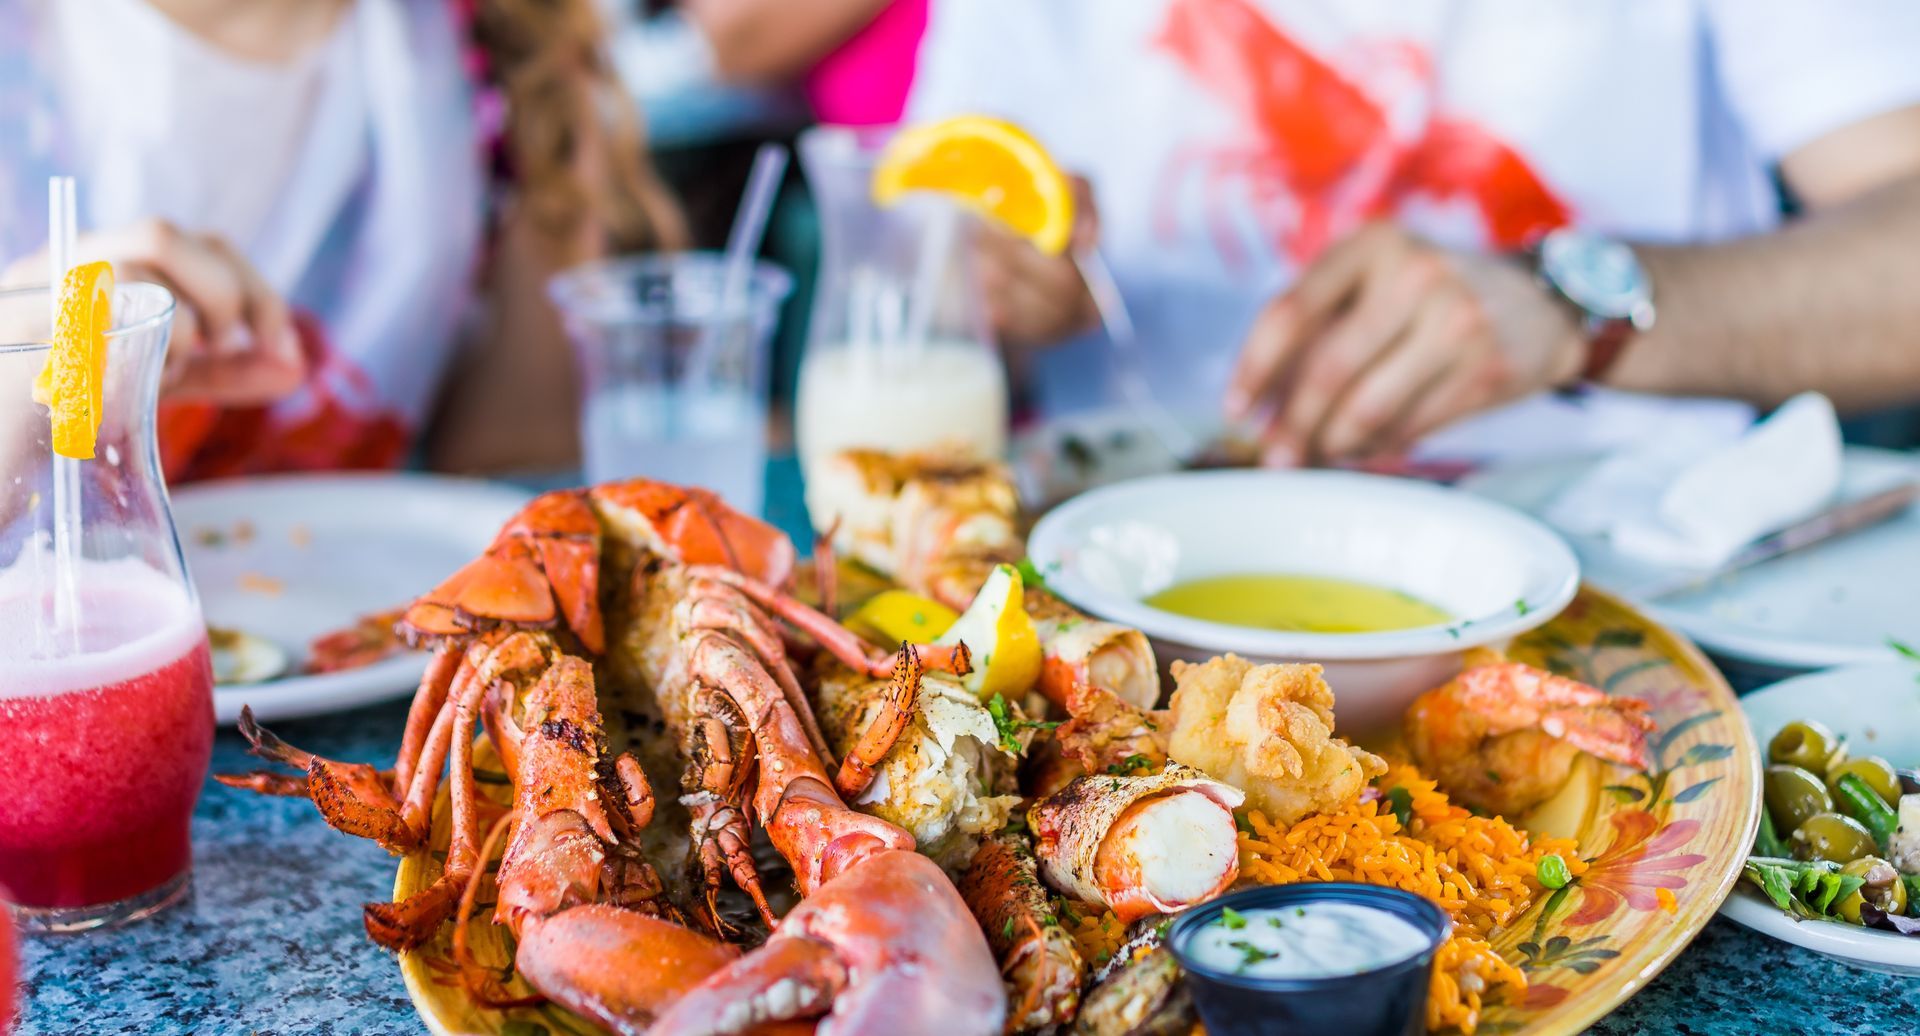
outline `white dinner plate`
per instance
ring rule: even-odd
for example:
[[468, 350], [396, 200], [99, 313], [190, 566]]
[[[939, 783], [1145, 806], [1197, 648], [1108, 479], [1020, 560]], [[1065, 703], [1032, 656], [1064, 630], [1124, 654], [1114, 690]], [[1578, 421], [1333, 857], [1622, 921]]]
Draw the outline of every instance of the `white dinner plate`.
[[[1845, 738], [1853, 755], [1880, 755], [1899, 767], [1920, 766], [1920, 666], [1909, 662], [1891, 662], [1829, 670], [1783, 681], [1743, 698], [1741, 703], [1755, 737], [1764, 746], [1784, 725], [1797, 720], [1817, 720]], [[1793, 919], [1743, 882], [1725, 902], [1720, 911], [1732, 920], [1767, 935], [1859, 967], [1896, 974], [1920, 975], [1920, 939], [1836, 922]]]
[[[1788, 669], [1814, 669], [1881, 661], [1890, 657], [1889, 638], [1920, 645], [1920, 506], [1883, 524], [1725, 576], [1702, 587], [1651, 601], [1635, 599], [1631, 589], [1668, 573], [1619, 556], [1599, 537], [1568, 535], [1587, 581], [1625, 597], [1711, 651], [1726, 657]], [[1590, 457], [1495, 468], [1463, 479], [1461, 487], [1541, 516], [1558, 493], [1598, 462]], [[1853, 446], [1846, 449], [1841, 496], [1858, 497], [1920, 475], [1920, 460], [1909, 454]]]
[[[297, 673], [313, 637], [349, 625], [360, 616], [404, 605], [483, 551], [503, 523], [530, 497], [525, 491], [496, 483], [418, 474], [379, 473], [248, 478], [184, 486], [172, 492], [172, 510], [207, 622], [267, 638], [289, 653]], [[356, 670], [215, 687], [216, 718], [224, 725], [234, 721], [245, 704], [263, 721], [338, 711], [410, 693], [425, 669], [425, 654], [405, 652]]]

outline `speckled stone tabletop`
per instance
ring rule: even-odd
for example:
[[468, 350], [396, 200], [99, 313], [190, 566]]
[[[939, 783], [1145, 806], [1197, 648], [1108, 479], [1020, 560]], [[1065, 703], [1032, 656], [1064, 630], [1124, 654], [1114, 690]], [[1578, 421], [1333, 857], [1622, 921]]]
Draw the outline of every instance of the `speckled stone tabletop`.
[[[185, 901], [159, 916], [124, 929], [80, 935], [28, 937], [24, 942], [21, 1034], [372, 1034], [423, 1032], [406, 994], [394, 957], [368, 940], [361, 926], [359, 905], [390, 893], [395, 861], [377, 846], [332, 832], [304, 800], [270, 799], [208, 783], [195, 814], [193, 891]], [[1850, 969], [1717, 919], [1677, 961], [1592, 1031], [1603, 1034], [1814, 1032], [1884, 1034], [1920, 1031], [1920, 982]], [[334, 758], [391, 763], [406, 707], [399, 702], [319, 719], [274, 725], [294, 744]], [[769, 472], [769, 512], [784, 527], [799, 526], [798, 479], [790, 465], [775, 464]], [[254, 768], [238, 735], [222, 733], [215, 744], [213, 770], [234, 771]]]

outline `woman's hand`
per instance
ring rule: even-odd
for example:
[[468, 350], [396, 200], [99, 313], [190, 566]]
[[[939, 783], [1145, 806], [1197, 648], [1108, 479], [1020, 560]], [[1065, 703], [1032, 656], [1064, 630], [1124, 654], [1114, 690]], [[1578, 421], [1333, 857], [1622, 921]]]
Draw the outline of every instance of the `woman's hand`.
[[1260, 313], [1247, 339], [1227, 392], [1229, 418], [1261, 421], [1262, 460], [1273, 467], [1392, 456], [1444, 424], [1476, 411], [1573, 379], [1583, 359], [1584, 345], [1572, 308], [1554, 298], [1521, 265], [1500, 257], [1447, 252], [1390, 223], [1373, 223], [1332, 247]]
[[[177, 304], [162, 389], [169, 398], [190, 398], [234, 406], [266, 404], [296, 390], [305, 375], [305, 366], [287, 305], [250, 264], [221, 237], [191, 233], [162, 220], [144, 220], [129, 226], [80, 236], [75, 245], [75, 262], [109, 261], [119, 279], [157, 282], [174, 294]], [[47, 260], [44, 253], [13, 264], [4, 275], [9, 285], [44, 281]]]
[[1093, 246], [1098, 239], [1099, 219], [1088, 182], [1080, 177], [1072, 177], [1076, 219], [1067, 250], [1058, 256], [1046, 255], [1023, 238], [990, 221], [982, 221], [976, 244], [980, 282], [996, 336], [1002, 344], [1018, 349], [1052, 345], [1095, 328], [1100, 318], [1072, 255]]

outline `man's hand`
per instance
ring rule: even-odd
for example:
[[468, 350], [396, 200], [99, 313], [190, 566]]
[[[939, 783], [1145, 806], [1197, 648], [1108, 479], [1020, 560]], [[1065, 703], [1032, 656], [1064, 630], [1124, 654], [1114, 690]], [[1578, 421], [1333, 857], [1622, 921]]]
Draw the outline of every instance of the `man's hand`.
[[1016, 348], [1052, 345], [1092, 329], [1099, 321], [1098, 313], [1072, 255], [1093, 246], [1098, 237], [1098, 217], [1088, 182], [1074, 176], [1075, 222], [1067, 250], [1057, 257], [1044, 254], [1027, 241], [991, 221], [983, 221], [976, 239], [980, 282], [997, 339], [1003, 344]]
[[1333, 246], [1260, 313], [1245, 343], [1228, 391], [1227, 412], [1235, 420], [1260, 420], [1263, 462], [1280, 466], [1392, 455], [1455, 418], [1570, 380], [1577, 374], [1585, 352], [1575, 314], [1512, 259], [1448, 252], [1388, 223], [1374, 223]]
[[[270, 403], [299, 387], [305, 371], [289, 309], [281, 298], [244, 257], [220, 237], [191, 233], [160, 220], [146, 220], [123, 228], [81, 235], [75, 244], [75, 262], [109, 260], [121, 281], [142, 280], [161, 284], [175, 296], [176, 308], [162, 388], [168, 395], [203, 399], [229, 406]], [[8, 285], [44, 282], [48, 262], [43, 254], [16, 262], [0, 280]]]

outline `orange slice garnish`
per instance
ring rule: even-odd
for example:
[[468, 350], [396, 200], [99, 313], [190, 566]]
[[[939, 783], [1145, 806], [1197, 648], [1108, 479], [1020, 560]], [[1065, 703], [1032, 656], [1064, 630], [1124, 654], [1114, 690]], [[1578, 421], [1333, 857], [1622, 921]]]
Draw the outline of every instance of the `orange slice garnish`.
[[1008, 121], [985, 116], [967, 115], [904, 129], [890, 141], [875, 170], [871, 192], [877, 205], [888, 206], [910, 191], [932, 191], [946, 194], [1004, 225], [1049, 255], [1061, 254], [1069, 242], [1074, 216], [1073, 198], [1067, 178], [1044, 148], [1030, 134]]
[[116, 281], [110, 264], [95, 261], [70, 268], [62, 285], [50, 356], [33, 384], [33, 399], [51, 410], [52, 448], [57, 455], [74, 459], [92, 459], [103, 412], [103, 390], [107, 353], [106, 335], [112, 326], [111, 301]]

